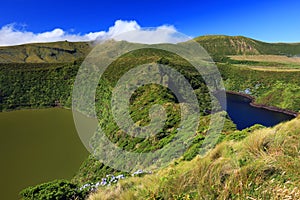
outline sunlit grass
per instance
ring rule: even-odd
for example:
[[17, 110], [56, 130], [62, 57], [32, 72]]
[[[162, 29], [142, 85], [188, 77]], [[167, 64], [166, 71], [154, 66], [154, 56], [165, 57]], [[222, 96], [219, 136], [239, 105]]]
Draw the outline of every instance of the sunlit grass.
[[203, 158], [197, 157], [191, 161], [175, 162], [166, 168], [141, 178], [129, 178], [112, 187], [100, 188], [95, 194], [90, 195], [89, 200], [108, 199], [297, 199], [300, 194], [300, 175], [299, 170], [300, 164], [300, 118], [278, 125], [273, 128], [267, 128], [256, 130], [243, 140], [239, 141], [227, 141], [220, 144], [213, 150]]

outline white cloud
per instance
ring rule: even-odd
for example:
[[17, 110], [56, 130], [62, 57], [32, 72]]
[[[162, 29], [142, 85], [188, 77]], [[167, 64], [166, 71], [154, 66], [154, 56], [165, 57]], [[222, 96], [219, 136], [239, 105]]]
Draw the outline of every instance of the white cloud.
[[57, 28], [51, 31], [44, 32], [40, 33], [35, 33], [27, 31], [22, 30], [18, 30], [14, 24], [10, 24], [3, 26], [0, 30], [0, 46], [18, 45], [20, 44], [42, 42], [51, 42], [68, 40], [69, 41], [82, 41], [101, 40], [113, 38], [117, 40], [125, 40], [133, 42], [150, 43], [158, 43], [169, 42], [174, 43], [186, 40], [189, 38], [179, 36], [174, 26], [170, 25], [164, 25], [149, 29], [145, 29], [140, 26], [136, 21], [130, 21], [116, 20], [114, 26], [109, 27], [108, 31], [91, 32], [86, 34], [79, 34], [69, 33], [61, 28]]
[[57, 28], [51, 31], [40, 33], [35, 33], [16, 29], [14, 24], [4, 25], [0, 30], [0, 46], [16, 45], [21, 44], [27, 43], [46, 42], [50, 42], [67, 40], [72, 41], [84, 41], [95, 40], [96, 38], [99, 34], [97, 33], [91, 33], [83, 35], [77, 34], [70, 34], [67, 32], [59, 28]]

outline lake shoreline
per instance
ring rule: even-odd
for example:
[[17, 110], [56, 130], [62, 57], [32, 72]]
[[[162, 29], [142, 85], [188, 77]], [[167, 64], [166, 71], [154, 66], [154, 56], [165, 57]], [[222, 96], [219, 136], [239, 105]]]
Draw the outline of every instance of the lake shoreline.
[[19, 107], [15, 109], [12, 109], [0, 110], [0, 113], [7, 113], [16, 111], [20, 111], [35, 110], [51, 109], [56, 109], [71, 110], [71, 108], [62, 106], [45, 106], [43, 107]]
[[[255, 103], [255, 97], [251, 96], [251, 95], [239, 92], [233, 91], [224, 91], [229, 94], [238, 95], [246, 98], [250, 100], [250, 105], [253, 107], [260, 108], [272, 111], [278, 112], [296, 117], [300, 115], [300, 113], [290, 110], [281, 108], [274, 106], [270, 106], [262, 104]], [[51, 109], [55, 108], [60, 109], [71, 110], [71, 108], [69, 107], [61, 106], [57, 106], [58, 105], [54, 106], [36, 107], [19, 107], [15, 109], [1, 110], [0, 109], [0, 113], [3, 112], [3, 113], [8, 112], [16, 111], [29, 110]], [[216, 93], [218, 93], [217, 91]]]
[[270, 106], [262, 104], [259, 104], [255, 103], [255, 97], [254, 97], [250, 95], [238, 92], [232, 91], [226, 91], [226, 95], [227, 93], [229, 94], [238, 95], [246, 98], [250, 100], [250, 105], [253, 107], [260, 108], [272, 111], [278, 112], [289, 115], [296, 117], [300, 114], [299, 113], [294, 111], [280, 108], [274, 106]]

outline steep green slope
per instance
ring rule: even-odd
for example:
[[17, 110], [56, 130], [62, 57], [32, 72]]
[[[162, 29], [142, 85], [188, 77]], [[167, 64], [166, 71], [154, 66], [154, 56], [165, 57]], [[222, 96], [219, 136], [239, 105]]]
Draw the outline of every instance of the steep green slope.
[[24, 108], [34, 108], [58, 106], [69, 107], [71, 106], [71, 98], [70, 98], [72, 86], [79, 67], [79, 64], [59, 64], [47, 63], [25, 64], [12, 63], [8, 64], [0, 64], [0, 111]]
[[209, 53], [215, 56], [220, 55], [257, 55], [261, 54], [282, 55], [290, 55], [288, 56], [300, 55], [300, 43], [267, 43], [241, 36], [226, 36], [222, 35], [218, 36], [210, 35], [212, 36], [202, 36], [195, 38], [195, 41], [199, 42]]
[[221, 55], [252, 54], [260, 54], [259, 50], [257, 49], [257, 45], [256, 41], [252, 40], [252, 39], [240, 36], [232, 36], [234, 37], [226, 36], [203, 36], [193, 39], [202, 45], [210, 54], [217, 55]]
[[[135, 177], [122, 180], [117, 184], [110, 187], [99, 187], [96, 193], [90, 195], [89, 200], [97, 200], [120, 199], [128, 200], [135, 199], [225, 199], [288, 199], [295, 200], [299, 198], [300, 192], [299, 188], [300, 182], [299, 164], [300, 160], [299, 152], [300, 146], [300, 118], [269, 128], [260, 129], [246, 133], [246, 137], [240, 141], [233, 139], [226, 140], [219, 145], [203, 158], [197, 157], [189, 162], [175, 162], [166, 168], [141, 178]], [[232, 133], [234, 135], [239, 135], [240, 131]]]
[[65, 42], [41, 43], [27, 44], [15, 46], [4, 47], [0, 47], [0, 63], [63, 63], [72, 62], [80, 58], [84, 58], [88, 54], [91, 49], [91, 44], [86, 42], [71, 42], [63, 41]]
[[[140, 138], [129, 135], [119, 128], [113, 117], [111, 103], [112, 89], [115, 88], [116, 83], [124, 73], [136, 66], [148, 63], [154, 64], [168, 61], [168, 65], [180, 71], [191, 84], [196, 91], [200, 109], [200, 114], [204, 116], [208, 115], [207, 111], [211, 110], [211, 100], [207, 88], [199, 74], [184, 60], [173, 54], [160, 50], [144, 49], [131, 52], [122, 56], [110, 65], [105, 73], [103, 78], [100, 80], [98, 88], [96, 92], [96, 107], [99, 123], [102, 129], [110, 140], [127, 151], [141, 152], [150, 152], [161, 148], [168, 144], [176, 135], [179, 129], [180, 117], [180, 105], [179, 101], [171, 91], [159, 85], [153, 84], [144, 85], [136, 90], [132, 95], [130, 101], [130, 115], [137, 126], [144, 126], [150, 123], [149, 113], [152, 106], [158, 104], [165, 108], [167, 118], [164, 125], [160, 131], [155, 134], [151, 133], [147, 138]], [[203, 140], [205, 132], [207, 131], [209, 120], [205, 120], [199, 130], [199, 135], [195, 136], [195, 140]], [[197, 154], [197, 151], [200, 146], [200, 141], [197, 147], [193, 147], [193, 150], [186, 155], [187, 159], [190, 159]], [[97, 135], [96, 133], [91, 143], [94, 149], [97, 149]], [[136, 79], [131, 82], [127, 79], [126, 85], [135, 84]], [[228, 129], [235, 127], [228, 119]], [[84, 176], [78, 179], [85, 179]], [[173, 83], [177, 82], [174, 78]], [[80, 171], [86, 171], [85, 168]], [[89, 167], [89, 163], [85, 166]]]

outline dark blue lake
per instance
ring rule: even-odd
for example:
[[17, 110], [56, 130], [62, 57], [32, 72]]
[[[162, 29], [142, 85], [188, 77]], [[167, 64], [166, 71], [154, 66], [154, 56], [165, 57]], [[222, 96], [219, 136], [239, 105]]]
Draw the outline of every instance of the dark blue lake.
[[257, 108], [250, 105], [251, 101], [251, 100], [245, 97], [235, 94], [231, 94], [227, 93], [226, 97], [227, 101], [227, 109], [226, 109], [229, 115], [232, 120], [237, 126], [238, 129], [241, 130], [245, 128], [250, 127], [255, 124], [260, 124], [268, 127], [273, 126], [281, 122], [290, 120], [291, 119], [295, 117], [292, 115], [285, 114], [280, 112], [272, 111], [262, 108]]

